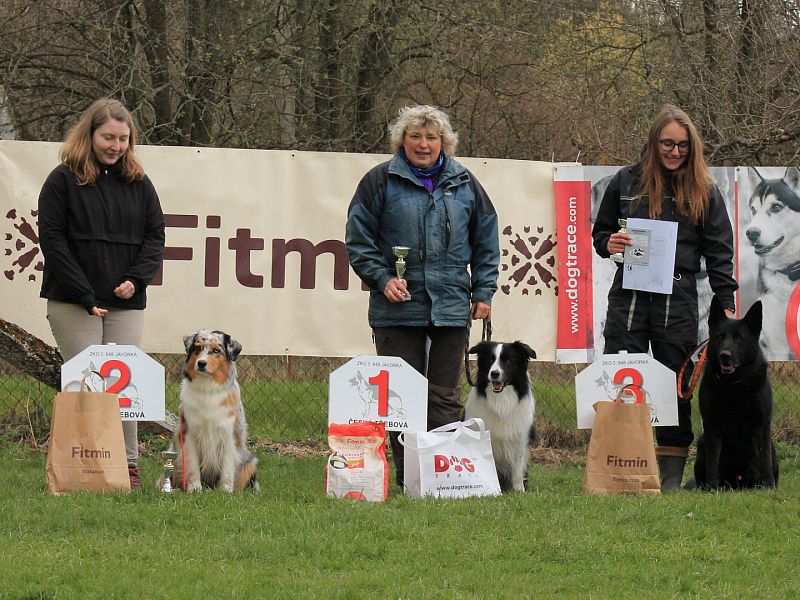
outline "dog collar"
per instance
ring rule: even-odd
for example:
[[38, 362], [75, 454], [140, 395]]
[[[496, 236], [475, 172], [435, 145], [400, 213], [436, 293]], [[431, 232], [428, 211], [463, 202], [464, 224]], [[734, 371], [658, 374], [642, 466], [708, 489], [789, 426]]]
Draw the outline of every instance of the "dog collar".
[[796, 281], [800, 279], [800, 262], [796, 262], [785, 269], [778, 271], [785, 275], [792, 281]]

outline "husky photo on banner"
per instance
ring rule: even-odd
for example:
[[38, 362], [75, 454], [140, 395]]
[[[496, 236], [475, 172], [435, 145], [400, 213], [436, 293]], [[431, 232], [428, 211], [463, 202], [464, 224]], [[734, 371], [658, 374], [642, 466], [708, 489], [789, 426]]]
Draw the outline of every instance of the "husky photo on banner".
[[798, 329], [798, 314], [800, 310], [800, 223], [800, 167], [738, 167], [737, 172], [739, 214], [738, 231], [740, 298], [739, 314], [743, 314], [757, 300], [761, 300], [765, 317], [760, 341], [767, 360], [798, 360], [800, 356], [800, 333]]

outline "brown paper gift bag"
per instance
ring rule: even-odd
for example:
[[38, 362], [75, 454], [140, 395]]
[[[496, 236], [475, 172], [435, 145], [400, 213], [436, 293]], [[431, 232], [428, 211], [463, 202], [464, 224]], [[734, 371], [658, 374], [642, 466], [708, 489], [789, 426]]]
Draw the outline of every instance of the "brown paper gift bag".
[[651, 423], [649, 406], [645, 403], [631, 404], [623, 403], [620, 399], [623, 389], [614, 402], [603, 401], [594, 403], [596, 417], [592, 431], [581, 489], [587, 493], [598, 494], [621, 493], [660, 493], [660, 482]]
[[46, 482], [48, 491], [53, 494], [83, 490], [102, 491], [131, 491], [118, 398], [116, 394], [87, 391], [83, 381], [80, 391], [63, 391], [56, 394], [53, 403], [46, 467]]

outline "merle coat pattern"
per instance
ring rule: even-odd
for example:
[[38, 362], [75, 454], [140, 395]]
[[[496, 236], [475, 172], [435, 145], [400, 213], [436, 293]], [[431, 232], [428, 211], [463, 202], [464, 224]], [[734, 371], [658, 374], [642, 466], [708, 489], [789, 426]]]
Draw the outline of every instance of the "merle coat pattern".
[[[240, 343], [224, 332], [203, 329], [183, 339], [186, 351], [180, 395], [180, 423], [173, 440], [172, 448], [177, 454], [172, 484], [173, 488], [184, 488], [191, 492], [209, 488], [218, 488], [228, 492], [249, 488], [258, 493], [260, 487], [256, 477], [257, 458], [248, 447], [247, 425], [239, 387], [235, 362], [242, 348]], [[158, 487], [164, 487], [163, 476]]]
[[713, 297], [708, 321], [710, 333], [705, 373], [700, 387], [699, 400], [704, 432], [698, 441], [695, 477], [698, 486], [705, 489], [729, 488], [742, 489], [757, 487], [776, 487], [778, 480], [778, 464], [776, 450], [771, 438], [772, 393], [767, 371], [767, 362], [759, 346], [762, 323], [762, 306], [760, 301], [753, 304], [741, 320], [727, 318], [719, 300]]

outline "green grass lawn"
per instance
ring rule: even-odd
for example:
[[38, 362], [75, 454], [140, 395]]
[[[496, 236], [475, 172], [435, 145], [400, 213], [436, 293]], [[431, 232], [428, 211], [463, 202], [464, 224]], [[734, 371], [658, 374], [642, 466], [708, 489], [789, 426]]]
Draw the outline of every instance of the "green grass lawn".
[[[143, 457], [145, 490], [131, 494], [48, 496], [44, 486], [45, 453], [19, 444], [8, 436], [0, 442], [0, 598], [415, 598], [796, 598], [800, 589], [797, 562], [800, 555], [800, 449], [782, 445], [780, 489], [733, 493], [678, 492], [672, 495], [595, 497], [580, 493], [582, 464], [531, 465], [531, 492], [494, 498], [422, 501], [406, 499], [394, 485], [386, 503], [365, 504], [323, 497], [325, 457], [297, 458], [259, 451], [262, 494], [217, 492], [160, 494], [154, 487], [162, 467], [156, 450]], [[157, 439], [150, 445], [156, 449], [165, 442]]]

